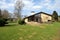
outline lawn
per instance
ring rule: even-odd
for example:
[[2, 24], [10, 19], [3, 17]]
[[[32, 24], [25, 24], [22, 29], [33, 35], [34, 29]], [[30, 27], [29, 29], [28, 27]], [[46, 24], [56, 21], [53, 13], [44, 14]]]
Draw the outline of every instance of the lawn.
[[0, 27], [0, 40], [60, 40], [60, 23], [58, 22], [54, 22], [56, 23], [48, 24], [40, 24], [39, 26], [37, 25], [31, 26], [33, 25], [26, 25], [28, 24], [24, 25], [19, 25], [15, 23], [11, 23], [8, 25], [4, 27]]

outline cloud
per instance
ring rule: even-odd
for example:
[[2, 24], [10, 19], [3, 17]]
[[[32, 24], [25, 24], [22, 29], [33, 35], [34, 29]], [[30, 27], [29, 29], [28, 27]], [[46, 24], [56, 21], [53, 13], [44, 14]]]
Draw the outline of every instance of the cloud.
[[7, 8], [7, 6], [5, 2], [6, 1], [0, 1], [0, 8], [5, 8], [3, 9]]
[[13, 13], [14, 9], [14, 5], [16, 1], [17, 0], [13, 1], [15, 0], [10, 0], [8, 3], [7, 0], [0, 0], [0, 9], [4, 10], [8, 10], [9, 12]]
[[6, 2], [4, 1], [6, 0], [0, 0], [0, 8], [5, 9], [8, 7]]
[[53, 0], [55, 1], [50, 0], [50, 2], [45, 3], [45, 7], [46, 6], [48, 10], [53, 10], [60, 9], [60, 0]]
[[[37, 5], [36, 6], [34, 1], [33, 3], [34, 0], [23, 0], [24, 6], [23, 10], [30, 10], [31, 11], [36, 9], [37, 10], [41, 9], [42, 7], [43, 9], [42, 3], [43, 5], [43, 1], [41, 4]], [[5, 2], [8, 0], [0, 0], [1, 7], [0, 8], [3, 9], [9, 9], [10, 7], [14, 8], [14, 5], [17, 0], [10, 0], [10, 3]], [[44, 3], [47, 4], [45, 3], [49, 0], [45, 0]]]
[[[34, 10], [35, 11], [39, 10], [37, 11], [41, 11], [42, 8], [43, 11], [47, 9], [48, 10], [56, 10], [60, 9], [60, 0], [39, 0], [37, 4], [35, 1], [36, 0], [22, 0], [24, 4], [23, 11], [28, 11], [26, 13], [33, 11]], [[15, 2], [18, 0], [9, 0], [11, 1], [7, 3], [7, 0], [0, 0], [0, 8], [3, 9], [12, 9], [8, 11], [14, 10]], [[44, 10], [44, 8], [45, 8], [45, 9]]]
[[5, 2], [7, 0], [0, 0], [0, 1]]
[[60, 0], [55, 0], [55, 6], [54, 4], [55, 7], [60, 9]]
[[42, 7], [43, 6], [36, 5], [31, 8], [38, 10], [36, 9], [41, 9]]
[[24, 10], [31, 10], [34, 4], [35, 3], [31, 0], [23, 0], [24, 6]]

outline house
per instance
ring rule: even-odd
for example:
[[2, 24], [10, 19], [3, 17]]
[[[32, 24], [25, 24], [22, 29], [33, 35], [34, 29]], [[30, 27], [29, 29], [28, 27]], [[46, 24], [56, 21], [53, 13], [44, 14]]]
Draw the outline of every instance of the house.
[[60, 16], [58, 16], [58, 20], [60, 23]]
[[36, 22], [41, 23], [48, 22], [52, 20], [52, 15], [42, 12], [41, 12], [34, 14], [24, 18], [24, 20], [26, 23], [29, 22]]

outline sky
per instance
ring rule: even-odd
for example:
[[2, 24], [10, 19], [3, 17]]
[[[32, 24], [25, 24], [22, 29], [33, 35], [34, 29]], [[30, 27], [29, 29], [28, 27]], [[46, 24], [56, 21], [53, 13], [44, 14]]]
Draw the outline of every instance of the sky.
[[[57, 11], [57, 12], [60, 16], [60, 0], [22, 0], [24, 5], [23, 9], [22, 10], [22, 15], [31, 15], [31, 11], [35, 11], [35, 13], [42, 12], [49, 13], [47, 14], [52, 14], [54, 12], [52, 11]], [[15, 4], [17, 0], [0, 0], [0, 9], [4, 10], [5, 9], [12, 13], [14, 12], [14, 4]]]

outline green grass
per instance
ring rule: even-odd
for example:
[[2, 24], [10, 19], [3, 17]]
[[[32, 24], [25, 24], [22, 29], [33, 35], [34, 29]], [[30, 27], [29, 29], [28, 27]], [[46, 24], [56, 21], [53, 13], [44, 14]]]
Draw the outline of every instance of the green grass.
[[57, 40], [58, 39], [59, 40], [60, 34], [59, 30], [60, 32], [60, 23], [56, 22], [52, 24], [42, 24], [38, 26], [34, 25], [35, 26], [29, 25], [25, 24], [27, 25], [19, 25], [15, 23], [11, 23], [8, 25], [4, 27], [0, 27], [0, 40]]

